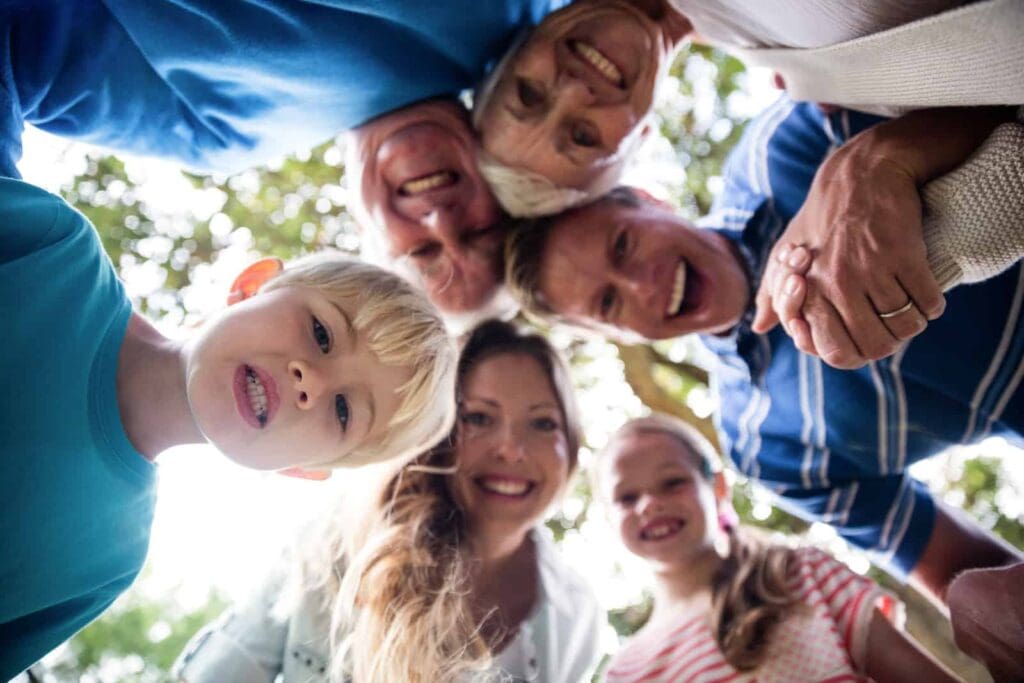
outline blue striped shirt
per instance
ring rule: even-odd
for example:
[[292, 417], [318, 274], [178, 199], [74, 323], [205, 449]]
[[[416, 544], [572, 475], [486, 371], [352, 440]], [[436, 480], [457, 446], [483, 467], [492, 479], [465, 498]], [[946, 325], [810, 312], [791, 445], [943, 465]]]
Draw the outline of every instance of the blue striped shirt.
[[[891, 357], [854, 371], [837, 370], [797, 350], [780, 327], [763, 336], [751, 332], [752, 307], [729, 337], [702, 337], [720, 361], [712, 381], [721, 402], [719, 425], [725, 452], [742, 473], [757, 480], [779, 495], [782, 507], [804, 518], [831, 524], [848, 541], [869, 551], [879, 563], [903, 577], [913, 568], [929, 540], [935, 514], [933, 497], [925, 485], [906, 474], [907, 466], [953, 445], [974, 442], [994, 434], [1019, 442], [1024, 424], [1024, 328], [1020, 318], [1024, 287], [1024, 273], [1020, 265], [982, 284], [958, 287], [947, 294], [946, 313]], [[812, 104], [796, 104], [784, 97], [751, 124], [726, 165], [724, 190], [701, 226], [719, 231], [738, 244], [752, 276], [752, 291], [756, 289], [771, 247], [804, 201], [817, 167], [836, 146], [882, 119], [846, 111], [826, 117]]]

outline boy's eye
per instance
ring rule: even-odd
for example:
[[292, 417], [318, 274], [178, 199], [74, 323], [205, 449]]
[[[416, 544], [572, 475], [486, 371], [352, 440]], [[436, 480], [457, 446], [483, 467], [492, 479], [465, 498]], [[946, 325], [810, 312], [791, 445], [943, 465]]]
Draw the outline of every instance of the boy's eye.
[[609, 285], [602, 293], [599, 304], [599, 310], [601, 319], [607, 320], [610, 316], [617, 298], [617, 294], [614, 286]]
[[542, 103], [544, 99], [544, 95], [542, 91], [525, 79], [519, 78], [516, 82], [516, 90], [520, 103], [527, 108], [532, 108]]
[[481, 412], [464, 412], [460, 418], [461, 422], [467, 425], [481, 427], [490, 425], [492, 421], [490, 416]]
[[330, 336], [324, 325], [314, 316], [312, 319], [312, 329], [314, 338], [321, 351], [327, 354], [330, 350]]
[[349, 405], [347, 400], [344, 395], [338, 393], [335, 397], [335, 411], [343, 432], [347, 431], [350, 415]]

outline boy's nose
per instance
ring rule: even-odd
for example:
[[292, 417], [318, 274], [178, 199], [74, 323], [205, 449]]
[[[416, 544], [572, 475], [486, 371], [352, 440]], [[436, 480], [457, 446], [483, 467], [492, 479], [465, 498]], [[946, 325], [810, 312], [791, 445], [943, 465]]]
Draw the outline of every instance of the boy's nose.
[[293, 381], [296, 405], [301, 409], [312, 409], [317, 403], [323, 393], [325, 385], [322, 375], [310, 364], [304, 361], [296, 360], [289, 363], [288, 369]]

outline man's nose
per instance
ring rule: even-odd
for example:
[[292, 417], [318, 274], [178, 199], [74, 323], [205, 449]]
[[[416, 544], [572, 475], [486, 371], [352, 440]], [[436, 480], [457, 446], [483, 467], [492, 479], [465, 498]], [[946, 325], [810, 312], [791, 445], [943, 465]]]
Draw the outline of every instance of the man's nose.
[[421, 224], [429, 230], [438, 241], [447, 246], [454, 246], [458, 244], [461, 236], [463, 211], [459, 203], [432, 206], [422, 217]]
[[287, 366], [292, 379], [295, 403], [298, 408], [306, 410], [315, 408], [322, 396], [326, 387], [323, 374], [311, 364], [301, 360], [294, 360]]
[[623, 269], [619, 286], [633, 297], [638, 305], [645, 309], [654, 310], [658, 308], [662, 297], [662, 286], [653, 267], [645, 263], [634, 263]]

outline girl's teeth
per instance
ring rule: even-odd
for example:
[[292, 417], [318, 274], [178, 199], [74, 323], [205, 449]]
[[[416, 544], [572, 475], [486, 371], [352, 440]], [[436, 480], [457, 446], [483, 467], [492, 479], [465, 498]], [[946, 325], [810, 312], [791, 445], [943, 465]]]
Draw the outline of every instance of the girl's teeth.
[[682, 260], [677, 268], [674, 279], [672, 293], [665, 312], [666, 317], [670, 317], [676, 315], [681, 307], [685, 292], [686, 278], [687, 273], [686, 268], [686, 263]]
[[261, 425], [266, 424], [268, 403], [265, 389], [255, 372], [247, 368], [247, 383], [246, 392], [251, 408]]
[[643, 534], [647, 539], [656, 540], [667, 536], [676, 530], [677, 526], [675, 523], [663, 523], [645, 530]]
[[573, 44], [574, 51], [596, 69], [608, 80], [617, 87], [621, 87], [623, 80], [621, 73], [617, 67], [598, 50], [589, 44], [576, 40]]

